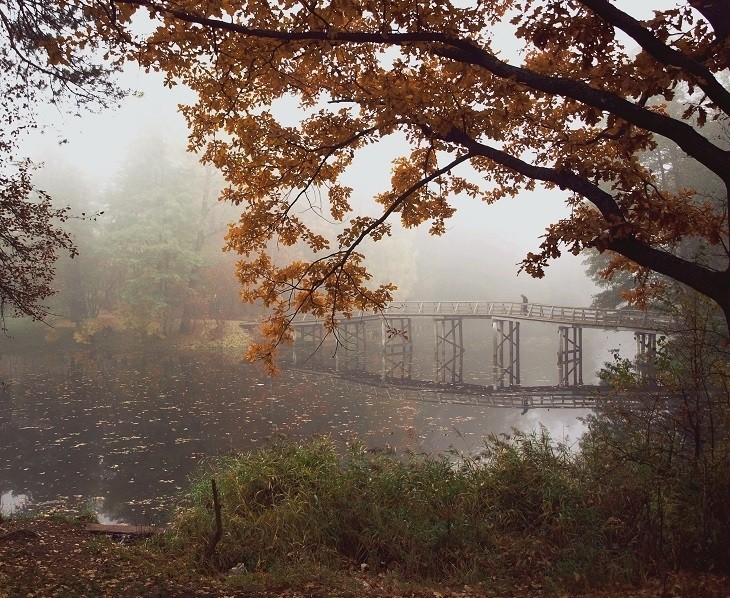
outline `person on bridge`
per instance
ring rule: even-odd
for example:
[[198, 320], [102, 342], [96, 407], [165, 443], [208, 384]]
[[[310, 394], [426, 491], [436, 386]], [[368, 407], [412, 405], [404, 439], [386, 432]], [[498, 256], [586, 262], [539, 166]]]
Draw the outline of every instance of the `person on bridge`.
[[527, 314], [528, 312], [528, 299], [524, 294], [520, 294], [523, 303], [522, 308], [522, 313]]

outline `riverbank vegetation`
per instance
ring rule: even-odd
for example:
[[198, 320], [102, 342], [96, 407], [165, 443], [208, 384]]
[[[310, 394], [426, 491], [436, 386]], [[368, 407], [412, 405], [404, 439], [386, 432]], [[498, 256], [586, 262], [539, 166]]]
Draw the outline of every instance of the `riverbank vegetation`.
[[[673, 290], [677, 332], [635, 361], [617, 357], [601, 371], [601, 380], [614, 388], [613, 397], [586, 419], [587, 430], [576, 447], [552, 439], [545, 430], [487, 436], [480, 453], [396, 456], [387, 452], [370, 451], [354, 440], [343, 450], [325, 437], [303, 444], [281, 441], [257, 452], [220, 456], [201, 470], [159, 547], [201, 570], [256, 572], [324, 566], [337, 570], [360, 567], [397, 577], [451, 584], [477, 584], [499, 590], [527, 583], [555, 591], [578, 591], [614, 584], [636, 583], [674, 571], [730, 573], [730, 350], [724, 342], [724, 320], [707, 299]], [[222, 524], [217, 526], [210, 480], [216, 479]], [[216, 527], [221, 531], [220, 542], [212, 541]]]
[[[495, 590], [528, 585], [554, 591], [577, 591], [617, 584], [636, 584], [669, 570], [727, 572], [727, 518], [725, 512], [728, 497], [727, 462], [711, 464], [700, 480], [694, 466], [680, 469], [659, 484], [657, 466], [640, 437], [618, 448], [610, 440], [630, 431], [617, 425], [607, 432], [601, 419], [595, 418], [577, 453], [551, 440], [546, 432], [487, 438], [482, 453], [456, 462], [447, 457], [412, 455], [403, 459], [387, 453], [366, 451], [355, 442], [343, 456], [327, 438], [306, 444], [280, 443], [254, 453], [223, 457], [210, 464], [193, 485], [186, 506], [177, 511], [169, 533], [160, 540], [160, 547], [202, 570], [227, 571], [233, 569], [253, 580], [259, 572], [326, 567], [336, 570], [362, 568], [404, 579], [416, 579], [449, 584], [471, 584]], [[215, 529], [210, 480], [215, 478], [220, 496], [223, 535], [210, 560], [203, 558]], [[636, 450], [648, 457], [641, 462], [633, 458]]]

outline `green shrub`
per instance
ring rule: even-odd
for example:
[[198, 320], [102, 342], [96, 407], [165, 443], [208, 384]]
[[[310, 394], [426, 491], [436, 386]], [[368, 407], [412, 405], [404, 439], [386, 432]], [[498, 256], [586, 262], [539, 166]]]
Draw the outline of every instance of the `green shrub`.
[[223, 509], [223, 535], [214, 557], [216, 567], [226, 570], [242, 562], [248, 570], [283, 570], [310, 561], [336, 568], [366, 564], [373, 570], [390, 570], [401, 576], [465, 582], [502, 580], [547, 579], [559, 585], [595, 584], [602, 578], [627, 579], [617, 551], [610, 547], [598, 510], [591, 505], [581, 471], [583, 462], [562, 445], [552, 443], [545, 430], [531, 435], [516, 433], [512, 439], [489, 437], [482, 454], [456, 463], [445, 457], [411, 455], [401, 459], [386, 453], [368, 452], [354, 443], [343, 456], [327, 438], [303, 444], [280, 441], [260, 451], [220, 458], [209, 463], [191, 487], [186, 505], [176, 512], [166, 546], [199, 560], [214, 528], [209, 479], [215, 477]]

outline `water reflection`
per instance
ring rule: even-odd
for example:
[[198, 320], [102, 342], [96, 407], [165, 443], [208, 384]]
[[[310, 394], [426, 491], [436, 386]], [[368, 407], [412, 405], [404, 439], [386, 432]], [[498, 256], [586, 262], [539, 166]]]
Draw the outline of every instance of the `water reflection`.
[[23, 509], [29, 503], [29, 497], [24, 494], [17, 494], [12, 491], [8, 491], [1, 494], [0, 497], [0, 508], [3, 514], [12, 514]]
[[258, 367], [220, 356], [143, 355], [134, 357], [80, 352], [52, 358], [4, 356], [0, 359], [0, 481], [3, 510], [10, 511], [28, 502], [51, 504], [60, 498], [99, 508], [105, 519], [138, 523], [160, 522], [202, 457], [224, 452], [254, 448], [279, 433], [299, 440], [323, 433], [343, 441], [355, 435], [371, 446], [388, 446], [397, 451], [478, 451], [481, 438], [489, 432], [507, 432], [513, 427], [532, 429], [542, 422], [558, 437], [578, 438], [582, 425], [575, 419], [586, 412], [581, 410], [530, 411], [524, 416], [516, 409], [425, 403], [405, 399], [401, 390], [369, 386], [328, 376], [286, 371], [276, 379], [265, 378]]

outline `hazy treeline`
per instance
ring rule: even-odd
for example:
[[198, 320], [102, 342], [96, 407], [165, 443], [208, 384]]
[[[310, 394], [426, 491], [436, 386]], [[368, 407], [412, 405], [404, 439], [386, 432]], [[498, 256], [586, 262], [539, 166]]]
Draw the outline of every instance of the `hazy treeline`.
[[70, 170], [67, 165], [47, 161], [37, 177], [38, 186], [49, 192], [58, 204], [69, 205], [77, 217], [66, 224], [80, 251], [76, 258], [62, 260], [56, 269], [56, 293], [50, 305], [54, 323], [72, 321], [83, 336], [108, 327], [137, 330], [150, 335], [166, 335], [174, 329], [189, 333], [193, 320], [242, 318], [251, 312], [238, 298], [238, 287], [234, 276], [235, 256], [222, 252], [227, 222], [236, 218], [236, 207], [217, 201], [222, 182], [219, 172], [198, 163], [195, 157], [184, 152], [181, 144], [170, 141], [152, 130], [142, 135], [130, 146], [125, 161], [119, 165], [115, 176], [101, 185], [93, 182], [93, 173]]

